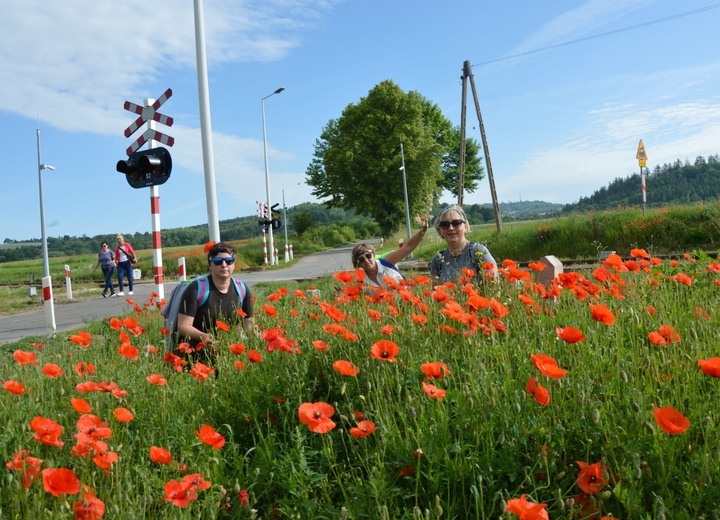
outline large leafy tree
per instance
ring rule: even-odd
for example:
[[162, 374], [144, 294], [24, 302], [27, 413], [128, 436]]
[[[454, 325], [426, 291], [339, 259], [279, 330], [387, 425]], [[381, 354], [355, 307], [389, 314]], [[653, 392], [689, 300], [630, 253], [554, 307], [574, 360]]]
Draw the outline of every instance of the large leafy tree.
[[[329, 121], [315, 145], [314, 157], [306, 172], [308, 184], [314, 188], [313, 195], [328, 199], [326, 203], [331, 206], [356, 209], [358, 213], [375, 218], [383, 233], [390, 234], [405, 223], [405, 205], [402, 179], [400, 142], [403, 142], [410, 213], [426, 213], [444, 190], [457, 191], [460, 139], [459, 132], [435, 105], [416, 92], [406, 93], [390, 80], [378, 84], [359, 103], [347, 105], [340, 118]], [[476, 142], [467, 139], [466, 158], [465, 191], [472, 192], [483, 175], [477, 152], [479, 148]]]

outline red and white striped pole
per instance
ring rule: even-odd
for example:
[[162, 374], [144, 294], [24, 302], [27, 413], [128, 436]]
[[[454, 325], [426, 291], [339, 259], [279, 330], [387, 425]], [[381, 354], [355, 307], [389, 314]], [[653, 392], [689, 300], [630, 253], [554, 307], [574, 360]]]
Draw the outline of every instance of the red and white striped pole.
[[185, 257], [180, 257], [178, 260], [178, 270], [179, 280], [182, 281], [186, 281]]
[[266, 232], [264, 228], [263, 227], [262, 234], [263, 238], [262, 242], [263, 246], [264, 264], [266, 266], [268, 266], [268, 258], [266, 242]]
[[72, 300], [72, 292], [71, 277], [71, 273], [70, 266], [66, 264], [64, 267], [65, 273], [66, 288], [66, 292], [68, 300]]
[[53, 298], [51, 276], [42, 277], [42, 286], [44, 305], [46, 326], [49, 330], [56, 331], [56, 325], [54, 311], [54, 302]]
[[[160, 218], [159, 193], [159, 188], [156, 184], [150, 187], [150, 195], [152, 227], [153, 265], [153, 275], [157, 293], [160, 300], [164, 299], [164, 280], [162, 254]], [[148, 148], [151, 149], [155, 147], [155, 135], [148, 141]], [[145, 99], [145, 106], [150, 107], [155, 103], [155, 99]], [[154, 119], [149, 121], [149, 130], [154, 133], [155, 129]]]
[[293, 246], [291, 243], [289, 246], [290, 259], [292, 260], [293, 258]]
[[279, 264], [278, 255], [278, 249], [276, 248], [275, 247], [273, 252], [274, 258], [274, 265], [278, 265]]

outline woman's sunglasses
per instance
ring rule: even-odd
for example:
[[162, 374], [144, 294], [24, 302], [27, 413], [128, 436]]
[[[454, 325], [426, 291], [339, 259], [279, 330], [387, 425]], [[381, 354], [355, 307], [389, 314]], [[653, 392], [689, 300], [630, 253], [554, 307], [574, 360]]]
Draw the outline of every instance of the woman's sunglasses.
[[455, 228], [459, 228], [462, 224], [465, 224], [465, 221], [460, 219], [454, 219], [456, 220], [448, 221], [443, 221], [439, 222], [438, 226], [442, 229], [449, 229], [451, 226]]
[[231, 257], [212, 257], [212, 261], [216, 266], [220, 266], [224, 262], [228, 265], [232, 265], [235, 261], [235, 257], [229, 256]]
[[373, 256], [373, 252], [369, 251], [364, 254], [360, 255], [356, 258], [356, 263], [359, 264], [363, 262], [364, 261], [369, 261]]

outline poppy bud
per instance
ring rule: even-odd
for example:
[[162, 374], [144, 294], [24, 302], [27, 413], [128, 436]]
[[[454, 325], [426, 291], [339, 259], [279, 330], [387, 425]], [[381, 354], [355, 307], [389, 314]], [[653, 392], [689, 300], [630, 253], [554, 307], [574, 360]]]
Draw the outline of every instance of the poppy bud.
[[520, 403], [518, 403], [517, 401], [514, 403], [515, 411], [518, 415], [521, 414], [522, 409]]
[[655, 432], [655, 428], [653, 424], [648, 421], [647, 421], [644, 423], [647, 430], [652, 434], [656, 433]]
[[120, 513], [120, 509], [118, 505], [117, 504], [113, 504], [112, 509], [111, 507], [114, 516], [117, 517], [118, 517]]
[[600, 419], [600, 413], [599, 409], [595, 408], [594, 408], [591, 413], [591, 419], [594, 424], [598, 424], [598, 423]]
[[435, 518], [439, 518], [441, 517], [443, 513], [443, 509], [441, 505], [440, 498], [437, 494], [435, 500], [434, 514]]
[[635, 413], [640, 413], [641, 409], [639, 404], [638, 404], [634, 399], [631, 404], [632, 407]]
[[557, 481], [561, 480], [566, 476], [566, 472], [565, 471], [561, 471], [556, 475], [556, 479]]
[[628, 382], [628, 377], [627, 373], [623, 370], [620, 370], [620, 376], [623, 382], [623, 383], [627, 384]]
[[340, 391], [341, 395], [344, 395], [346, 391], [346, 385], [344, 382], [343, 384]]
[[602, 500], [607, 500], [611, 498], [612, 494], [613, 493], [609, 490], [605, 490], [598, 495]]

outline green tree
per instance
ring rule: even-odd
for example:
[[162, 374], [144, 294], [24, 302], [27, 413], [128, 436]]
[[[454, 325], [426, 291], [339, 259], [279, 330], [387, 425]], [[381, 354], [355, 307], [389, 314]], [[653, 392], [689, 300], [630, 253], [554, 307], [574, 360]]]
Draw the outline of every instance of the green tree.
[[[374, 218], [383, 234], [388, 234], [398, 229], [405, 221], [405, 205], [402, 179], [400, 143], [403, 142], [410, 213], [426, 213], [445, 189], [457, 190], [457, 159], [459, 155], [459, 132], [442, 114], [438, 107], [416, 92], [406, 93], [388, 79], [375, 87], [359, 103], [347, 105], [339, 119], [329, 121], [315, 145], [314, 157], [306, 172], [308, 184], [314, 188], [313, 194], [321, 198], [328, 198], [326, 205], [348, 209], [354, 208], [358, 213]], [[473, 191], [483, 174], [476, 153], [478, 147], [476, 143], [467, 148], [468, 165], [464, 186], [467, 191]], [[469, 158], [475, 150], [474, 159]]]
[[309, 211], [299, 211], [294, 214], [291, 220], [293, 230], [294, 229], [298, 236], [302, 236], [304, 233], [315, 225], [314, 219], [313, 218]]

